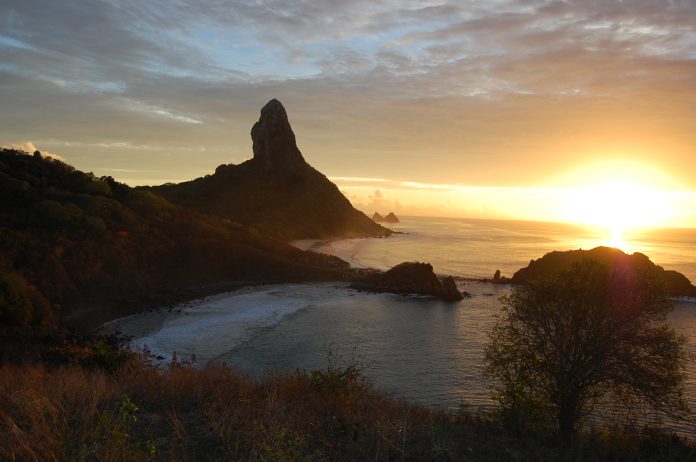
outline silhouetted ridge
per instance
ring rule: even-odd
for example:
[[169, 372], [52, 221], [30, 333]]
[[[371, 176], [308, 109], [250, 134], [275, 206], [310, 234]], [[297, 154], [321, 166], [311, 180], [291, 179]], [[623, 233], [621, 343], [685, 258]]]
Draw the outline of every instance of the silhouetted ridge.
[[696, 296], [696, 289], [684, 275], [676, 271], [670, 270], [665, 270], [660, 266], [656, 265], [645, 255], [638, 252], [627, 254], [619, 249], [607, 247], [597, 247], [589, 250], [555, 251], [546, 254], [542, 258], [530, 261], [528, 266], [517, 271], [513, 276], [510, 282], [515, 283], [527, 283], [535, 280], [552, 276], [576, 263], [584, 259], [596, 260], [606, 265], [612, 270], [618, 270], [624, 272], [637, 272], [653, 278], [657, 282], [663, 286], [667, 295], [672, 296]]
[[162, 185], [150, 189], [171, 201], [205, 213], [217, 215], [241, 226], [248, 227], [263, 235], [285, 240], [304, 238], [372, 237], [390, 235], [391, 231], [377, 224], [364, 214], [354, 208], [334, 184], [319, 172], [306, 163], [296, 144], [296, 140], [283, 105], [278, 100], [273, 99], [262, 108], [260, 117], [251, 130], [253, 145], [253, 158], [239, 165], [219, 165], [214, 174], [184, 183]]

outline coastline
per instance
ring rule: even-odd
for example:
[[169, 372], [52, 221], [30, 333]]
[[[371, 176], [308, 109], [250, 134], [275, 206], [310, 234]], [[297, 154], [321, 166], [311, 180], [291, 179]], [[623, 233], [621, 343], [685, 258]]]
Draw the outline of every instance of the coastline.
[[157, 360], [165, 363], [171, 360], [175, 353], [179, 359], [187, 359], [193, 355], [202, 363], [214, 359], [253, 337], [258, 330], [272, 327], [285, 317], [311, 305], [313, 300], [303, 300], [297, 293], [315, 292], [314, 300], [319, 300], [327, 294], [343, 296], [348, 287], [348, 282], [334, 281], [306, 282], [271, 284], [258, 284], [212, 295], [111, 320], [101, 325], [96, 332], [105, 335], [115, 335], [122, 346], [135, 349], [145, 347]]
[[[65, 326], [80, 332], [94, 332], [103, 334], [102, 327], [123, 319], [141, 315], [150, 315], [154, 317], [198, 303], [202, 300], [220, 296], [227, 296], [242, 291], [259, 287], [283, 284], [306, 284], [344, 281], [355, 276], [353, 270], [370, 269], [351, 257], [350, 245], [373, 237], [358, 238], [310, 239], [299, 239], [287, 243], [300, 250], [334, 256], [350, 264], [350, 270], [340, 277], [323, 279], [309, 278], [301, 276], [278, 278], [268, 278], [261, 280], [244, 280], [226, 281], [191, 287], [187, 287], [147, 294], [131, 299], [119, 299], [114, 297], [110, 300], [92, 298], [81, 301], [77, 306], [61, 317], [61, 321]], [[339, 242], [348, 243], [348, 246], [336, 247]]]
[[357, 252], [357, 244], [367, 239], [372, 239], [372, 237], [366, 238], [345, 238], [323, 239], [300, 239], [289, 242], [290, 245], [304, 251], [308, 251], [333, 256], [338, 258], [344, 261], [350, 265], [351, 269], [372, 269], [360, 262], [355, 256]]
[[[324, 287], [328, 284], [332, 285], [341, 284], [347, 288], [346, 279], [353, 280], [366, 270], [377, 270], [359, 261], [356, 257], [360, 243], [370, 238], [335, 238], [333, 239], [300, 239], [289, 242], [292, 246], [301, 250], [335, 256], [349, 263], [351, 269], [345, 274], [342, 283], [339, 279], [327, 280], [314, 280], [303, 277], [249, 281], [234, 281], [182, 289], [161, 294], [150, 295], [146, 300], [131, 301], [130, 312], [123, 316], [114, 316], [106, 310], [102, 321], [91, 327], [101, 334], [116, 334], [126, 346], [134, 339], [148, 338], [165, 327], [169, 328], [187, 317], [193, 317], [218, 305], [220, 301], [231, 301], [229, 309], [216, 311], [213, 315], [232, 316], [238, 307], [234, 308], [236, 297], [258, 294], [268, 290], [288, 288], [291, 294], [296, 290], [292, 287]], [[494, 295], [494, 286], [513, 286], [511, 279], [503, 278], [499, 280], [453, 275], [454, 280], [462, 284], [478, 284], [489, 285], [479, 295], [487, 297]], [[672, 298], [674, 304], [695, 303], [696, 299], [688, 298]], [[263, 320], [267, 313], [261, 312], [254, 315], [247, 311], [246, 323], [255, 317]], [[202, 360], [213, 359], [217, 356], [210, 350], [210, 354], [198, 355]], [[76, 314], [93, 320], [94, 316], [85, 312]], [[158, 355], [165, 359], [169, 356], [166, 351], [161, 350]], [[248, 299], [251, 305], [263, 305], [260, 301]], [[225, 345], [217, 353], [229, 351], [229, 345]], [[449, 276], [444, 273], [437, 273], [438, 277]], [[185, 333], [195, 328], [189, 325]], [[93, 304], [92, 311], [98, 310]], [[288, 295], [288, 300], [292, 299], [292, 295]]]

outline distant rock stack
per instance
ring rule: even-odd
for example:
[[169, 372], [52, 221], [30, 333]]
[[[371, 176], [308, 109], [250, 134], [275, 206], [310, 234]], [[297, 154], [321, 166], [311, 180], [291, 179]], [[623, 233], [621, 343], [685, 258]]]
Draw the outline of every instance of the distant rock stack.
[[400, 220], [399, 219], [393, 212], [391, 212], [386, 216], [384, 217], [384, 221], [390, 223], [399, 223]]
[[400, 221], [398, 217], [392, 212], [385, 216], [380, 215], [378, 212], [375, 212], [372, 217], [372, 220], [379, 223], [380, 222], [399, 223]]
[[295, 170], [306, 166], [306, 162], [297, 146], [295, 136], [290, 124], [284, 106], [276, 99], [272, 99], [262, 108], [260, 118], [252, 127], [251, 134], [253, 145], [253, 162], [265, 170]]

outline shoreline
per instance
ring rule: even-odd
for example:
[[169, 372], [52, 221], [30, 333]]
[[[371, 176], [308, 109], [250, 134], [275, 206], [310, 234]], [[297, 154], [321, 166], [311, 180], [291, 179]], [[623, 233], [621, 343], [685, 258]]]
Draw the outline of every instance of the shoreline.
[[357, 252], [357, 248], [349, 254], [345, 252], [341, 252], [334, 244], [341, 242], [355, 244], [366, 239], [372, 238], [345, 238], [323, 239], [301, 239], [290, 241], [288, 244], [301, 250], [332, 256], [342, 260], [350, 265], [351, 270], [359, 269], [363, 270], [368, 269], [374, 270], [376, 268], [371, 268], [363, 264], [354, 257]]
[[224, 294], [230, 294], [249, 288], [270, 285], [305, 283], [340, 282], [346, 279], [308, 279], [300, 277], [257, 280], [245, 280], [227, 281], [146, 294], [136, 298], [116, 300], [112, 299], [107, 300], [93, 298], [82, 301], [60, 319], [63, 326], [81, 333], [96, 333], [101, 326], [113, 321], [140, 314], [158, 312], [179, 307], [200, 300]]
[[268, 278], [261, 280], [243, 280], [223, 281], [190, 287], [179, 288], [144, 294], [134, 294], [129, 298], [123, 299], [117, 294], [111, 294], [86, 298], [78, 302], [67, 312], [59, 317], [63, 326], [80, 333], [97, 333], [102, 326], [112, 321], [143, 313], [155, 312], [177, 307], [206, 298], [264, 285], [339, 282], [359, 277], [356, 272], [372, 269], [353, 261], [348, 261], [337, 252], [325, 251], [334, 248], [331, 244], [341, 241], [354, 241], [373, 238], [385, 238], [372, 236], [357, 238], [310, 239], [300, 239], [288, 242], [288, 244], [301, 250], [337, 257], [350, 265], [350, 269], [334, 278], [309, 278], [300, 276], [277, 278]]
[[[241, 343], [250, 339], [260, 329], [272, 327], [280, 322], [286, 316], [291, 315], [312, 304], [293, 296], [293, 292], [312, 290], [320, 292], [349, 290], [348, 281], [311, 281], [290, 283], [258, 284], [202, 297], [173, 305], [136, 313], [105, 322], [96, 330], [97, 334], [116, 337], [121, 347], [138, 349], [147, 346], [148, 350], [159, 361], [168, 362], [175, 353], [182, 360], [188, 355], [194, 355], [201, 360], [200, 364], [213, 360]], [[200, 341], [200, 336], [205, 337], [205, 343]]]

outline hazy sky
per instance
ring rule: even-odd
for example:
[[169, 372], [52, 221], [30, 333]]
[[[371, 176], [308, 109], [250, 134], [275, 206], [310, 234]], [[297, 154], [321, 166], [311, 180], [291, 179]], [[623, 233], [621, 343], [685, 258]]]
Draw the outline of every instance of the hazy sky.
[[[238, 163], [251, 156], [250, 129], [265, 101], [275, 97], [284, 102], [305, 159], [337, 182], [356, 204], [368, 211], [377, 207], [416, 213], [582, 220], [572, 205], [578, 198], [565, 188], [587, 186], [601, 172], [663, 191], [653, 213], [670, 213], [659, 223], [696, 224], [696, 155], [696, 0], [681, 1], [466, 1], [456, 2], [348, 0], [333, 1], [117, 0], [3, 0], [0, 4], [0, 145], [28, 143], [58, 154], [78, 168], [133, 184], [181, 181], [210, 173], [220, 163]], [[610, 189], [620, 207], [630, 194]]]

